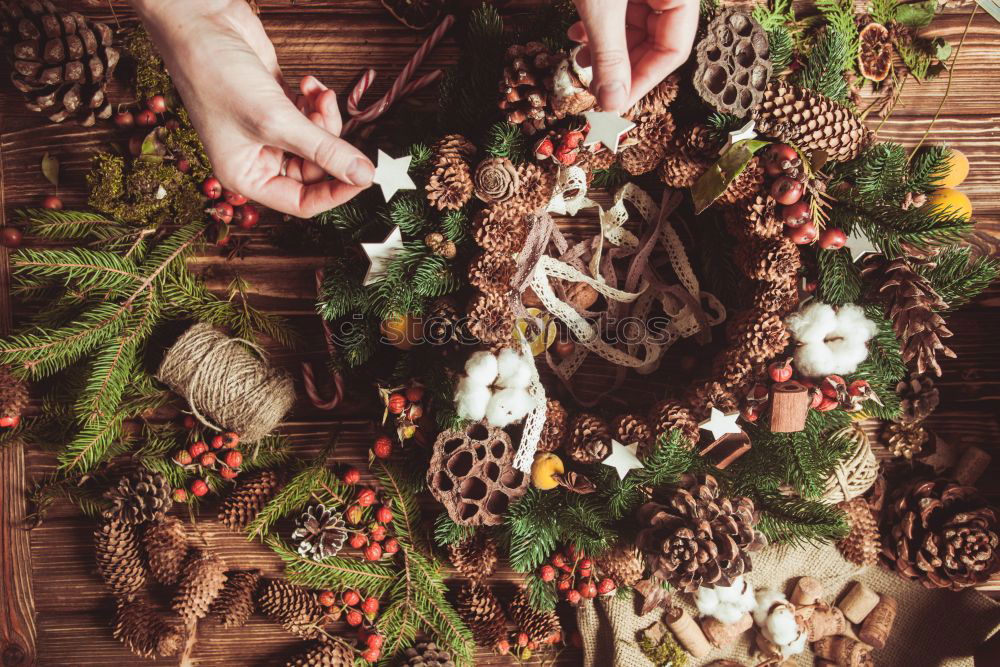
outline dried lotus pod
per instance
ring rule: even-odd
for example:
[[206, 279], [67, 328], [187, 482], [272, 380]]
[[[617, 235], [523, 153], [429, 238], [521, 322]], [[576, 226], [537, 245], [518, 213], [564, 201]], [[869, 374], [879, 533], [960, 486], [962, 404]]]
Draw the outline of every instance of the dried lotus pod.
[[451, 519], [460, 525], [499, 525], [510, 505], [527, 491], [529, 480], [527, 475], [513, 467], [514, 447], [508, 434], [501, 429], [474, 423], [463, 429], [443, 431], [436, 440], [427, 478], [432, 495], [445, 506]]
[[743, 117], [759, 102], [771, 76], [773, 67], [770, 57], [767, 35], [761, 25], [749, 15], [735, 10], [720, 11], [716, 18], [709, 24], [707, 34], [697, 47], [697, 57], [698, 67], [695, 73], [693, 83], [700, 96], [718, 111]]

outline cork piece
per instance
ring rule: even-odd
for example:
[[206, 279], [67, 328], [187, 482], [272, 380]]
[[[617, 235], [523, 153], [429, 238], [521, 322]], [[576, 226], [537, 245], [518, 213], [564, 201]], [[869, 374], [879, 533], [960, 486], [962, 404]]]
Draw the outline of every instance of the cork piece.
[[700, 621], [701, 628], [705, 636], [711, 644], [718, 648], [725, 648], [733, 643], [748, 630], [753, 626], [753, 617], [747, 613], [734, 624], [726, 624], [713, 617], [703, 617]]
[[428, 487], [435, 498], [445, 506], [451, 519], [460, 525], [497, 525], [503, 522], [503, 516], [510, 506], [528, 490], [529, 477], [513, 467], [514, 447], [508, 434], [501, 429], [474, 423], [461, 430], [447, 430], [440, 433], [436, 441], [427, 476]]
[[667, 625], [683, 648], [689, 652], [694, 658], [702, 658], [712, 650], [712, 646], [700, 627], [685, 610], [678, 608], [669, 612], [666, 617]]
[[815, 604], [823, 597], [824, 592], [822, 583], [818, 579], [808, 576], [804, 576], [798, 580], [789, 600], [796, 606], [807, 606]]
[[860, 639], [867, 644], [880, 649], [884, 647], [889, 636], [896, 617], [897, 604], [895, 599], [886, 595], [882, 595], [879, 602], [871, 611], [865, 619], [859, 632]]
[[839, 608], [826, 605], [820, 605], [814, 611], [806, 623], [809, 642], [816, 641], [825, 637], [836, 635], [842, 635], [847, 626], [847, 622], [843, 613]]
[[719, 111], [743, 117], [760, 101], [769, 81], [772, 71], [767, 35], [759, 23], [749, 15], [735, 10], [723, 10], [708, 26], [706, 37], [699, 43], [696, 54], [698, 66], [693, 83], [702, 99]]
[[841, 667], [874, 667], [874, 662], [871, 656], [871, 648], [862, 642], [843, 636], [834, 636], [821, 639], [812, 645], [813, 652], [817, 658], [830, 661]]
[[975, 446], [969, 446], [962, 454], [959, 458], [953, 473], [953, 477], [963, 486], [973, 486], [983, 474], [989, 466], [992, 460], [991, 456], [983, 450]]
[[864, 620], [880, 601], [879, 595], [860, 582], [853, 582], [838, 605], [846, 618], [852, 623], [858, 624]]
[[811, 402], [808, 387], [796, 381], [788, 381], [774, 384], [771, 388], [771, 416], [770, 423], [771, 431], [785, 433], [798, 432], [804, 429]]
[[727, 434], [700, 449], [698, 453], [720, 470], [725, 468], [751, 449], [751, 444], [749, 436], [743, 432], [735, 434]]

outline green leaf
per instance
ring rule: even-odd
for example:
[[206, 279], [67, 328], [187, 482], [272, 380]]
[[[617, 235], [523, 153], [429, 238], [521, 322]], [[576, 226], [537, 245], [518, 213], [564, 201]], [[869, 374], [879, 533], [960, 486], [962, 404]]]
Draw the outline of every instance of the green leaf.
[[43, 156], [41, 162], [41, 170], [46, 179], [54, 186], [58, 188], [60, 177], [60, 164], [58, 159], [47, 152]]
[[696, 213], [701, 213], [719, 197], [724, 193], [727, 188], [742, 172], [753, 158], [754, 154], [771, 142], [755, 139], [746, 139], [738, 142], [731, 147], [701, 176], [691, 189]]
[[897, 6], [894, 17], [897, 22], [905, 26], [913, 28], [918, 28], [927, 26], [934, 19], [938, 4], [938, 0], [924, 0], [923, 2], [919, 2], [908, 4], [904, 4]]

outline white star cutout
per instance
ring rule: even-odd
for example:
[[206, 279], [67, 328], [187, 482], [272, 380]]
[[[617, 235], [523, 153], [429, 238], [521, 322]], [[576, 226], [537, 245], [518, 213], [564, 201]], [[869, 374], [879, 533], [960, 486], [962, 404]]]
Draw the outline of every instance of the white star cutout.
[[381, 187], [386, 203], [400, 190], [416, 189], [416, 185], [407, 173], [412, 157], [408, 155], [400, 158], [394, 159], [379, 149], [377, 155], [378, 164], [375, 170], [373, 181]]
[[590, 126], [584, 142], [584, 147], [590, 147], [598, 143], [602, 144], [613, 153], [617, 153], [621, 136], [626, 132], [635, 127], [635, 123], [631, 122], [612, 112], [597, 112], [591, 111], [584, 114]]
[[860, 227], [856, 226], [850, 234], [845, 245], [849, 248], [852, 257], [852, 261], [856, 262], [861, 258], [868, 254], [880, 254], [879, 250], [871, 241]]
[[363, 281], [365, 287], [383, 279], [388, 265], [396, 254], [403, 249], [403, 244], [400, 227], [396, 226], [381, 243], [361, 243], [362, 248], [369, 259], [370, 265]]
[[725, 414], [712, 406], [709, 420], [702, 421], [699, 425], [701, 429], [707, 430], [712, 433], [713, 439], [717, 440], [727, 434], [738, 434], [742, 432], [741, 427], [736, 423], [740, 415], [739, 411], [729, 414]]
[[729, 132], [727, 142], [719, 152], [720, 155], [726, 152], [735, 144], [741, 141], [755, 138], [757, 135], [755, 131], [755, 122], [751, 119], [742, 127], [736, 130]]
[[627, 446], [623, 445], [616, 440], [612, 439], [612, 453], [601, 462], [616, 469], [620, 479], [624, 479], [630, 470], [645, 468], [636, 455], [639, 443], [634, 443]]

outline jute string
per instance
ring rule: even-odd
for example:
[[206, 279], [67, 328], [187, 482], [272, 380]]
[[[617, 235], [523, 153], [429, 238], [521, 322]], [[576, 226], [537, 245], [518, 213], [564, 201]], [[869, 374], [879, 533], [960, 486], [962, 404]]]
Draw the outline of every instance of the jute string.
[[253, 443], [274, 430], [293, 405], [295, 398], [293, 383], [289, 375], [270, 366], [264, 358], [264, 351], [252, 342], [228, 336], [210, 325], [201, 323], [190, 327], [168, 351], [157, 372], [157, 378], [187, 400], [193, 416], [207, 427], [215, 431], [228, 430], [239, 434], [242, 442]]

